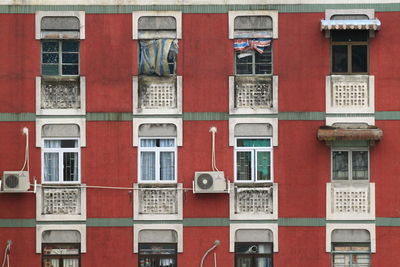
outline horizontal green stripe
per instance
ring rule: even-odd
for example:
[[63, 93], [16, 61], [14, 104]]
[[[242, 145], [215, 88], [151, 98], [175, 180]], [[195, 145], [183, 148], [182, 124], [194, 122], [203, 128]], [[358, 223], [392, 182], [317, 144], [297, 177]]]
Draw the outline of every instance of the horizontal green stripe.
[[227, 120], [230, 118], [246, 118], [250, 117], [271, 118], [277, 118], [280, 120], [302, 120], [306, 121], [313, 120], [325, 120], [326, 117], [371, 117], [375, 116], [375, 120], [400, 120], [400, 111], [380, 111], [373, 114], [326, 114], [323, 112], [280, 112], [277, 114], [248, 114], [230, 115], [226, 112], [185, 112], [181, 115], [177, 114], [173, 115], [160, 115], [156, 114], [150, 115], [134, 115], [129, 112], [89, 112], [85, 115], [76, 116], [58, 115], [50, 116], [52, 115], [35, 115], [35, 113], [0, 113], [0, 122], [34, 121], [38, 118], [85, 118], [89, 121], [130, 121], [134, 118], [182, 118], [186, 121], [210, 121]]
[[89, 227], [131, 227], [136, 224], [182, 224], [186, 227], [227, 227], [231, 224], [238, 223], [244, 223], [248, 224], [257, 223], [276, 223], [282, 227], [325, 227], [326, 224], [371, 224], [375, 223], [379, 227], [400, 227], [400, 217], [379, 217], [375, 220], [327, 220], [324, 218], [280, 218], [277, 220], [229, 220], [229, 218], [185, 218], [182, 220], [132, 220], [132, 218], [89, 218], [85, 221], [37, 221], [34, 219], [0, 219], [0, 228], [31, 228], [37, 225], [56, 224], [85, 224]]
[[114, 13], [119, 14], [130, 13], [134, 11], [181, 11], [184, 13], [227, 13], [228, 11], [245, 10], [277, 10], [283, 13], [323, 12], [327, 9], [375, 9], [375, 12], [400, 11], [400, 3], [388, 3], [384, 4], [374, 3], [369, 4], [287, 4], [265, 5], [228, 5], [224, 4], [218, 5], [0, 5], [0, 13], [34, 13], [37, 11], [84, 11], [89, 14], [110, 14]]

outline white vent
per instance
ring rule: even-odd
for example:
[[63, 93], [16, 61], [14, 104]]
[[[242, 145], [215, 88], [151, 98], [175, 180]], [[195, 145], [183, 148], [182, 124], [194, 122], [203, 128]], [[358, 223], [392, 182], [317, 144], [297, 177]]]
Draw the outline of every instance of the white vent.
[[3, 175], [2, 186], [1, 190], [4, 192], [27, 192], [30, 186], [29, 181], [29, 172], [25, 171], [4, 171]]
[[220, 172], [216, 171], [217, 172], [195, 172], [195, 178], [193, 182], [193, 189], [194, 193], [229, 193], [229, 184], [225, 178], [224, 177], [224, 172]]

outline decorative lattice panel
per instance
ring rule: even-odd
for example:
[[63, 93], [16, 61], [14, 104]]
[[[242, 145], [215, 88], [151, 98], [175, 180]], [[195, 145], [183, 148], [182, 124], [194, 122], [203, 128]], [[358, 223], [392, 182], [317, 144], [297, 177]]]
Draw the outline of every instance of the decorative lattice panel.
[[178, 193], [176, 189], [162, 189], [158, 188], [154, 189], [141, 188], [139, 191], [139, 213], [144, 214], [178, 214]]
[[77, 215], [81, 214], [81, 190], [77, 188], [43, 188], [43, 203], [42, 208], [43, 206], [42, 214], [45, 215], [51, 214], [54, 215]]
[[80, 86], [78, 81], [42, 81], [41, 90], [41, 109], [78, 109], [81, 107], [80, 92]]
[[235, 191], [235, 214], [245, 213], [249, 213], [253, 214], [256, 213], [273, 214], [273, 208], [272, 187], [268, 188], [237, 188]]
[[357, 188], [349, 186], [350, 187], [333, 187], [332, 191], [333, 197], [333, 209], [334, 213], [370, 213], [370, 204], [369, 197], [370, 199], [369, 188], [369, 184], [363, 188]]
[[353, 80], [349, 79], [347, 80], [333, 80], [332, 89], [333, 87], [332, 95], [333, 99], [332, 103], [334, 107], [354, 108], [363, 108], [369, 106], [369, 95], [368, 76], [367, 79], [357, 79]]
[[176, 108], [176, 92], [175, 83], [154, 83], [152, 84], [148, 84], [142, 87], [141, 102], [141, 108], [152, 109], [158, 108], [169, 109]]
[[235, 85], [235, 95], [236, 99], [235, 100], [236, 108], [271, 108], [273, 105], [273, 99], [272, 80], [257, 80], [255, 79], [252, 81], [248, 79], [245, 81], [240, 81], [239, 82], [237, 78]]

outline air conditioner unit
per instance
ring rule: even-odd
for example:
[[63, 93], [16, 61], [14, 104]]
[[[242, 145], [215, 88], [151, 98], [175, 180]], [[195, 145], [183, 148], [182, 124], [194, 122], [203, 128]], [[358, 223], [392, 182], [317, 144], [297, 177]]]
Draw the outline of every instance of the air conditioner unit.
[[3, 175], [1, 191], [6, 192], [27, 192], [30, 186], [29, 179], [29, 172], [25, 171], [4, 171]]
[[218, 172], [195, 172], [195, 178], [193, 182], [193, 189], [194, 193], [229, 193], [229, 184], [227, 180], [226, 180], [224, 176], [224, 172], [220, 172], [216, 171]]

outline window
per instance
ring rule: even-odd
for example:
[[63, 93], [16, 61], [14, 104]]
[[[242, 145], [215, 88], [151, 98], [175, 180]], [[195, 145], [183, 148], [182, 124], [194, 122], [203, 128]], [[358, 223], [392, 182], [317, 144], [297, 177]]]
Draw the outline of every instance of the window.
[[332, 267], [370, 267], [370, 243], [353, 243], [355, 244], [347, 243], [333, 243], [332, 246], [333, 249], [332, 254]]
[[237, 182], [272, 182], [272, 142], [271, 138], [236, 138], [235, 143], [235, 176]]
[[369, 69], [369, 64], [368, 37], [369, 32], [365, 30], [348, 30], [344, 31], [331, 31], [331, 56], [332, 60], [331, 65], [333, 74], [364, 74], [368, 73]]
[[42, 40], [41, 45], [42, 67], [42, 75], [65, 76], [74, 76], [79, 75], [79, 41], [69, 40]]
[[80, 183], [80, 148], [79, 139], [44, 139], [42, 149], [42, 171], [43, 183]]
[[235, 67], [235, 71], [236, 75], [272, 75], [272, 18], [269, 16], [243, 16], [239, 15], [234, 18], [234, 33]]
[[258, 266], [267, 267], [273, 267], [272, 248], [272, 243], [255, 243], [235, 242], [235, 267], [260, 267]]
[[351, 149], [349, 150], [333, 150], [331, 156], [332, 154], [332, 180], [369, 180], [369, 154], [368, 150], [361, 150]]
[[139, 243], [139, 267], [177, 267], [177, 243]]
[[139, 74], [146, 75], [167, 76], [176, 74], [176, 61], [178, 52], [177, 27], [177, 19], [173, 16], [140, 16], [138, 20], [138, 25], [139, 51]]
[[43, 243], [42, 246], [42, 267], [80, 267], [80, 243], [65, 244]]
[[140, 176], [139, 180], [142, 182], [176, 182], [176, 138], [140, 138], [139, 151], [139, 169], [140, 167], [139, 176]]

